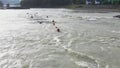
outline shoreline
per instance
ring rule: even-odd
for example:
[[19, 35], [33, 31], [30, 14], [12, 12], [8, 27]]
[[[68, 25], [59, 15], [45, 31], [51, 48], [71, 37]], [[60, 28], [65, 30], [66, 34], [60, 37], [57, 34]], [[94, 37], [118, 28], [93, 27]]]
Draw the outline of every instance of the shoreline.
[[72, 9], [76, 8], [80, 8], [93, 9], [119, 9], [120, 11], [120, 5], [68, 5], [63, 7], [70, 8], [74, 8]]

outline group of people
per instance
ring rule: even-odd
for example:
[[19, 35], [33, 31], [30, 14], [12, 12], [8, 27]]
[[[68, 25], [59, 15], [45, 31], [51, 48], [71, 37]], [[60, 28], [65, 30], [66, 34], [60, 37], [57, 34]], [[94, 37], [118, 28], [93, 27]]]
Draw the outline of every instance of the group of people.
[[[57, 32], [61, 32], [59, 28], [56, 26], [56, 22], [53, 20], [52, 19], [52, 23], [54, 27], [55, 27]], [[30, 17], [30, 18], [34, 18], [32, 14]], [[38, 22], [41, 24], [43, 22]], [[49, 17], [47, 16], [46, 16], [47, 18]], [[27, 14], [29, 14], [28, 12]], [[38, 14], [38, 13], [37, 12], [37, 14]]]
[[58, 33], [59, 31], [60, 33], [60, 29], [55, 25], [56, 23], [53, 19], [52, 24], [53, 22], [53, 27], [54, 25]]

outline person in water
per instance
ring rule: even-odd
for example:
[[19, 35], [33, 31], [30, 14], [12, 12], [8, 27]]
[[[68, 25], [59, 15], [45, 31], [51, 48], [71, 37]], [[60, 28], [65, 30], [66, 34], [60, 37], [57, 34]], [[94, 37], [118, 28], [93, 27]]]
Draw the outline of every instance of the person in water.
[[54, 27], [57, 29], [57, 32], [61, 32], [59, 28], [58, 27]]
[[53, 22], [53, 25], [55, 25], [55, 22]]
[[30, 17], [33, 18], [33, 16]]
[[52, 22], [55, 27], [57, 30], [57, 32], [61, 32], [59, 28], [56, 26], [55, 25], [56, 22], [53, 20]]
[[27, 14], [29, 14], [28, 12]]
[[39, 25], [40, 24], [44, 23], [42, 21], [38, 21]]
[[53, 19], [52, 22], [55, 22]]
[[57, 32], [60, 32], [60, 30], [61, 29], [57, 28]]
[[55, 21], [54, 20], [52, 21], [53, 25], [55, 25]]

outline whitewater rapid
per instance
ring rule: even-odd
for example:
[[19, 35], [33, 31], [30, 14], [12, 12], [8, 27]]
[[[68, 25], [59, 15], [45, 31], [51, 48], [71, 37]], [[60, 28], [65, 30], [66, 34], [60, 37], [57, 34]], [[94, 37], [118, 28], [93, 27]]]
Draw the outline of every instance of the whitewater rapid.
[[[43, 8], [45, 9], [25, 9], [17, 10], [11, 9], [7, 10], [0, 10], [0, 68], [120, 68], [120, 19], [112, 17], [119, 14], [120, 16], [120, 12], [112, 12], [108, 11], [104, 13], [105, 12], [100, 12], [96, 10], [96, 12], [89, 12], [89, 10], [82, 10], [62, 9], [64, 8], [56, 9], [48, 9]], [[60, 29], [61, 32], [57, 32], [56, 27]], [[56, 22], [54, 27], [52, 22], [53, 20]]]

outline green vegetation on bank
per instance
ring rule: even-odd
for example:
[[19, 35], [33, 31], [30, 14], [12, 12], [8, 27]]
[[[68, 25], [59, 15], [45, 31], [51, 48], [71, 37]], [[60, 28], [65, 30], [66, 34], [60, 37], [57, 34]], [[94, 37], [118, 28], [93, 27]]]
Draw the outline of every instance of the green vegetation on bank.
[[75, 4], [71, 4], [73, 5], [67, 5], [62, 7], [67, 8], [74, 9], [78, 8], [82, 8], [84, 6], [77, 4], [79, 5]]
[[115, 5], [120, 5], [120, 0], [101, 0], [101, 4], [110, 5], [110, 4]]
[[[46, 8], [50, 8], [48, 7], [54, 8], [61, 7], [74, 8], [79, 8], [82, 6], [79, 6], [84, 4], [85, 5], [86, 4], [86, 0], [21, 0], [21, 5], [22, 7], [33, 8], [41, 8], [39, 7]], [[120, 5], [120, 0], [101, 0], [100, 4], [103, 5]], [[94, 3], [92, 4], [95, 5], [95, 0], [90, 0]]]
[[72, 3], [72, 0], [22, 0], [21, 2], [21, 6], [24, 7], [58, 7], [68, 5]]
[[3, 7], [3, 4], [1, 0], [0, 3], [0, 7]]
[[32, 8], [37, 7], [69, 7], [73, 8], [78, 6], [80, 4], [85, 4], [86, 2], [86, 0], [22, 0], [21, 2], [21, 6], [24, 7], [34, 7]]

